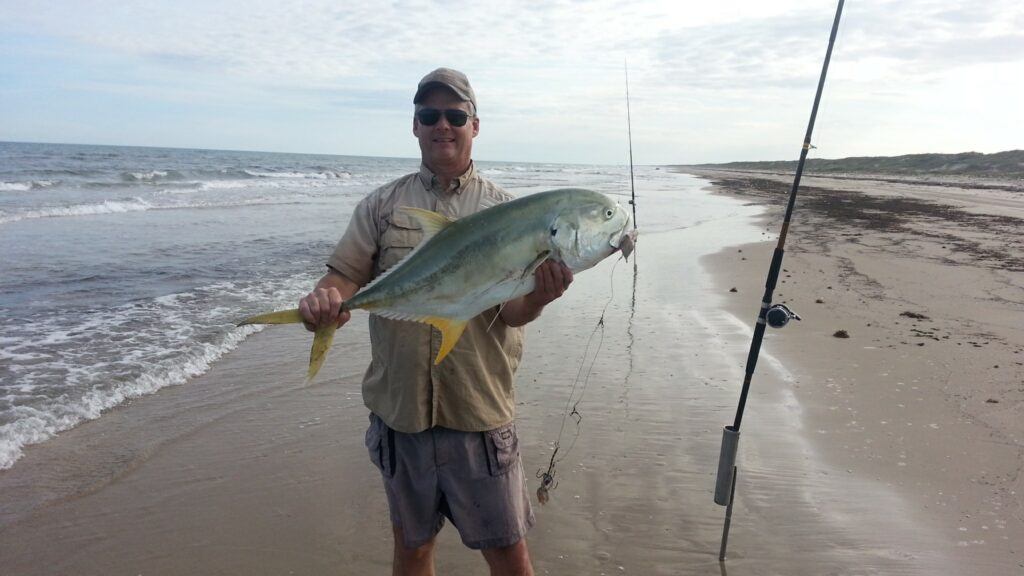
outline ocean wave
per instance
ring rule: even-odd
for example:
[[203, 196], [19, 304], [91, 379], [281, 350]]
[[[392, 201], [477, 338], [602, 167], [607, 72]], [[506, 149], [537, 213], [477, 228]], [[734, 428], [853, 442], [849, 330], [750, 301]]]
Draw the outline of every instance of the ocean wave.
[[311, 170], [284, 170], [248, 168], [166, 169], [133, 169], [118, 171], [94, 171], [40, 170], [35, 172], [52, 174], [61, 178], [52, 177], [21, 180], [0, 181], [0, 192], [22, 192], [64, 185], [73, 188], [83, 188], [92, 190], [113, 189], [123, 190], [134, 188], [145, 191], [157, 186], [172, 188], [210, 189], [219, 188], [239, 188], [247, 185], [276, 186], [283, 184], [304, 186], [345, 185], [363, 180], [344, 170], [316, 167]]
[[79, 216], [132, 212], [152, 209], [153, 205], [137, 197], [129, 200], [105, 201], [101, 203], [76, 205], [57, 207], [51, 207], [10, 214], [0, 214], [0, 225], [26, 219]]
[[284, 185], [280, 182], [271, 180], [264, 181], [249, 179], [251, 180], [210, 180], [199, 183], [200, 190], [218, 190], [248, 188], [280, 188]]
[[204, 190], [219, 189], [231, 189], [244, 188], [252, 186], [252, 183], [244, 180], [212, 180], [200, 183], [200, 188]]
[[159, 363], [130, 382], [116, 386], [109, 390], [93, 389], [76, 400], [43, 409], [27, 406], [16, 406], [13, 410], [15, 420], [0, 427], [0, 470], [11, 468], [22, 455], [25, 446], [42, 442], [84, 421], [99, 418], [104, 411], [119, 405], [128, 400], [150, 394], [168, 386], [179, 385], [208, 371], [214, 362], [238, 346], [250, 334], [259, 331], [261, 327], [247, 326], [231, 330], [215, 343], [200, 344], [181, 357]]
[[352, 176], [349, 172], [325, 169], [314, 172], [274, 171], [265, 171], [248, 169], [243, 171], [252, 177], [265, 178], [313, 179], [348, 179]]
[[261, 197], [223, 201], [204, 201], [168, 204], [155, 204], [138, 197], [128, 200], [113, 200], [100, 203], [45, 208], [21, 212], [10, 213], [0, 210], [0, 225], [25, 220], [47, 218], [76, 217], [160, 210], [217, 209], [267, 205], [291, 205], [306, 202], [317, 197], [309, 194], [298, 193], [279, 197]]
[[121, 173], [121, 179], [126, 182], [152, 182], [173, 181], [185, 179], [184, 174], [175, 170], [150, 170], [152, 171], [126, 172]]
[[[70, 323], [65, 315], [57, 314], [14, 329], [18, 335], [0, 337], [13, 371], [18, 373], [16, 384], [5, 388], [6, 397], [0, 397], [4, 424], [0, 426], [0, 470], [10, 468], [22, 455], [25, 446], [44, 441], [129, 400], [154, 393], [163, 388], [182, 384], [209, 371], [216, 361], [239, 346], [250, 335], [264, 329], [260, 326], [235, 327], [234, 322], [248, 311], [277, 308], [295, 301], [316, 280], [312, 274], [300, 274], [268, 281], [243, 282], [223, 281], [112, 308], [87, 310]], [[57, 380], [64, 393], [45, 399], [43, 391], [54, 387]]]
[[53, 186], [59, 183], [59, 181], [53, 180], [29, 180], [31, 181], [11, 182], [0, 182], [0, 191], [27, 191], [45, 188]]

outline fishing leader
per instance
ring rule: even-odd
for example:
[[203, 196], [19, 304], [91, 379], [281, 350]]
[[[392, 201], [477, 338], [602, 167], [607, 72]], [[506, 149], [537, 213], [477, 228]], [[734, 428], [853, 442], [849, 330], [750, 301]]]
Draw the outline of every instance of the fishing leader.
[[[433, 574], [434, 545], [446, 518], [454, 524], [467, 548], [480, 549], [493, 574], [533, 575], [525, 535], [535, 521], [522, 468], [515, 425], [514, 376], [522, 355], [523, 326], [538, 317], [546, 305], [560, 297], [574, 278], [567, 265], [548, 260], [535, 271], [535, 291], [472, 318], [451, 353], [437, 366], [432, 362], [441, 345], [441, 333], [426, 324], [369, 316], [372, 359], [362, 382], [363, 399], [370, 412], [366, 443], [370, 458], [382, 475], [394, 534], [393, 574]], [[334, 323], [339, 327], [350, 321], [350, 312], [341, 310], [341, 303], [398, 262], [418, 244], [423, 233], [418, 224], [395, 208], [405, 206], [427, 209], [455, 219], [515, 198], [480, 174], [472, 160], [472, 144], [480, 129], [476, 97], [466, 75], [458, 71], [441, 67], [424, 76], [414, 93], [413, 131], [422, 153], [420, 170], [377, 188], [358, 204], [346, 231], [327, 262], [328, 270], [312, 291], [298, 302], [307, 330]]]

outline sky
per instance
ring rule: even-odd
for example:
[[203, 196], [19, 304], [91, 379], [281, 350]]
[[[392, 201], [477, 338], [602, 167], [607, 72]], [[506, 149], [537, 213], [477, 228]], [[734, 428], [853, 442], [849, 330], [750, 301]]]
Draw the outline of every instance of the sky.
[[[466, 72], [478, 96], [481, 131], [474, 144], [474, 157], [481, 160], [615, 164], [628, 163], [625, 64], [628, 68], [633, 157], [637, 165], [795, 159], [799, 154], [835, 10], [833, 0], [597, 1], [496, 2], [201, 1], [0, 0], [0, 140], [153, 146], [404, 157], [420, 155], [412, 131], [412, 97], [420, 77], [440, 65]], [[845, 8], [815, 131], [813, 156], [831, 158], [934, 152], [993, 152], [1024, 147], [1024, 3], [1019, 0], [849, 0]]]

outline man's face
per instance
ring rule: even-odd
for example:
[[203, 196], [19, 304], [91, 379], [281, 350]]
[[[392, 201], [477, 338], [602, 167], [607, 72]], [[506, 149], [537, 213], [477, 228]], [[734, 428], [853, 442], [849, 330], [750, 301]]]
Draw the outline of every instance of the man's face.
[[[422, 125], [414, 115], [413, 133], [418, 139], [423, 162], [432, 170], [436, 172], [447, 169], [463, 170], [467, 167], [471, 157], [472, 141], [479, 131], [479, 120], [474, 116], [462, 127], [452, 126], [442, 114], [439, 121], [432, 126]], [[460, 109], [468, 113], [472, 111], [471, 103], [461, 101], [455, 94], [445, 88], [437, 88], [428, 92], [420, 104], [420, 108], [432, 108], [440, 110], [451, 109]]]

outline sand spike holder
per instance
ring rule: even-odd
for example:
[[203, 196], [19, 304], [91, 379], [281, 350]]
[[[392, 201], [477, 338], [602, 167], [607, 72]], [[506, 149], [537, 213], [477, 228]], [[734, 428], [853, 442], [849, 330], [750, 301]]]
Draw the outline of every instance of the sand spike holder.
[[719, 555], [719, 560], [724, 562], [727, 546], [728, 536], [731, 523], [737, 475], [737, 468], [735, 464], [740, 433], [731, 426], [724, 426], [714, 500], [717, 505], [726, 506], [726, 513], [724, 523]]
[[733, 426], [724, 426], [714, 500], [717, 504], [727, 507], [719, 556], [719, 561], [724, 563], [731, 522], [738, 470], [736, 464], [741, 421], [766, 325], [778, 328], [786, 325], [790, 319], [800, 318], [782, 304], [771, 305], [771, 301], [783, 260], [784, 248], [797, 193], [807, 154], [811, 147], [811, 138], [828, 68], [837, 34], [843, 8], [844, 0], [839, 0], [809, 121], [778, 241], [769, 270], [764, 294], [749, 350], [742, 389]]

